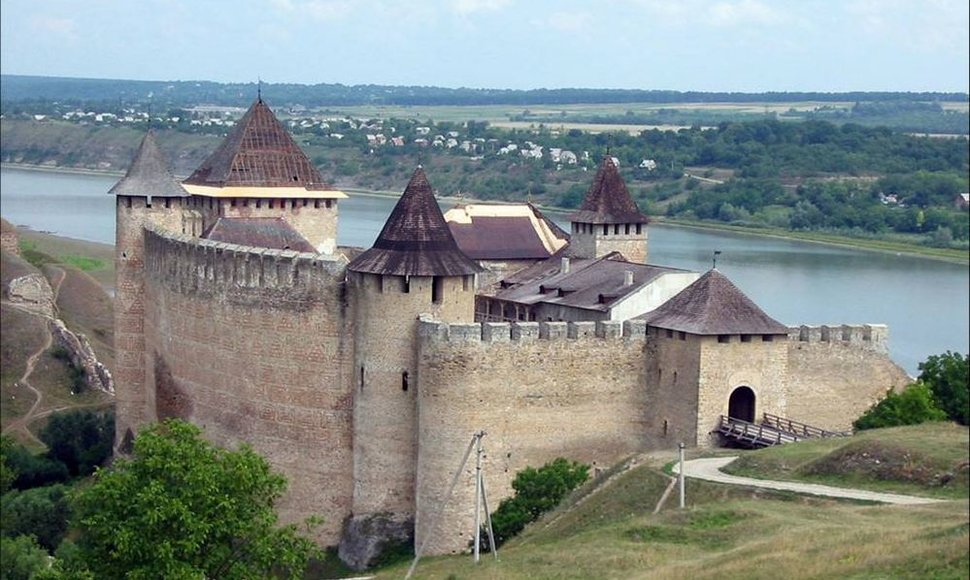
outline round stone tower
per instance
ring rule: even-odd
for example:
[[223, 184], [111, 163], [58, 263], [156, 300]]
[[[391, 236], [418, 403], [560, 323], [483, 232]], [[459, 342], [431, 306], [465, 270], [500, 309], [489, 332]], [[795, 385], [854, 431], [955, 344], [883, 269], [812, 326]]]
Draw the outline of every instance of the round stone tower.
[[140, 425], [154, 420], [154, 403], [152, 394], [145, 384], [144, 295], [144, 233], [146, 227], [157, 227], [177, 232], [182, 232], [183, 203], [190, 196], [173, 177], [156, 143], [153, 131], [149, 130], [142, 142], [124, 177], [108, 191], [116, 197], [116, 228], [115, 259], [116, 281], [114, 308], [116, 361], [114, 371], [116, 386], [116, 449], [122, 452], [127, 451], [134, 433]]
[[366, 567], [390, 543], [409, 542], [413, 537], [417, 451], [416, 369], [417, 319], [423, 313], [447, 322], [474, 322], [475, 275], [483, 270], [460, 251], [444, 219], [424, 171], [418, 167], [373, 246], [348, 264], [347, 283], [355, 329], [354, 384], [354, 485], [352, 517], [345, 526], [339, 557], [355, 567]]
[[582, 258], [599, 258], [617, 250], [630, 262], [646, 263], [648, 257], [647, 216], [641, 213], [631, 197], [612, 157], [606, 156], [603, 160], [580, 208], [569, 216], [571, 224], [570, 251], [571, 255]]

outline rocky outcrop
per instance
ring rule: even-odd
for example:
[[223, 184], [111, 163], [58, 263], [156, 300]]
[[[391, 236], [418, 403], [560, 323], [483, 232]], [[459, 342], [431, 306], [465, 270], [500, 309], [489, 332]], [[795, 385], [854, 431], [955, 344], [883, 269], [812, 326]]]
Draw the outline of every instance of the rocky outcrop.
[[36, 313], [53, 319], [55, 311], [55, 303], [53, 291], [47, 279], [39, 273], [32, 273], [15, 278], [8, 283], [7, 290], [7, 297], [10, 302]]
[[383, 556], [399, 549], [413, 545], [414, 518], [402, 518], [389, 513], [379, 513], [369, 515], [352, 517], [346, 521], [338, 551], [339, 558], [350, 567], [356, 570], [363, 570], [377, 564]]
[[83, 371], [86, 385], [91, 389], [96, 389], [109, 394], [114, 394], [114, 383], [110, 372], [97, 358], [86, 337], [81, 333], [75, 333], [67, 328], [61, 319], [51, 319], [49, 324], [54, 344], [66, 350], [73, 365]]

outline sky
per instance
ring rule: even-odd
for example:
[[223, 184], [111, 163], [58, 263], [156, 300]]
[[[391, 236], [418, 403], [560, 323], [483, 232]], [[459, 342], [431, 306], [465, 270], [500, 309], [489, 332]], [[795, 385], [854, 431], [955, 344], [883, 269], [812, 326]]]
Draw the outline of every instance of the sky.
[[1, 0], [0, 5], [0, 73], [145, 80], [208, 80], [224, 82], [266, 82], [366, 84], [522, 89], [571, 87], [750, 92], [779, 91], [925, 91], [970, 92], [970, 2], [963, 0], [198, 0]]

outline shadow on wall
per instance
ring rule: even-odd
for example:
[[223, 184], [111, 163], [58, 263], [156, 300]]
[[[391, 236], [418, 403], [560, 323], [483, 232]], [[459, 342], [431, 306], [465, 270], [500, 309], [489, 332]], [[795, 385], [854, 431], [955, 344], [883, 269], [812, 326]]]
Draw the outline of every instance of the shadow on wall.
[[184, 420], [188, 420], [192, 412], [192, 401], [176, 382], [166, 362], [157, 352], [155, 358], [155, 390], [157, 421], [163, 421], [170, 418], [176, 418]]

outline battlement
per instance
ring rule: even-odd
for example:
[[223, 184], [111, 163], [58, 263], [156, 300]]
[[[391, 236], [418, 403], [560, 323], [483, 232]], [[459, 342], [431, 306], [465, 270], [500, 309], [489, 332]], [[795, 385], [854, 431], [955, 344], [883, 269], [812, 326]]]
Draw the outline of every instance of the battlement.
[[447, 323], [436, 320], [427, 315], [422, 315], [419, 319], [419, 337], [424, 341], [434, 343], [466, 343], [471, 342], [494, 343], [506, 343], [511, 342], [524, 343], [542, 340], [644, 340], [646, 336], [646, 322], [638, 320], [614, 321], [559, 322], [519, 322]]
[[342, 280], [346, 260], [341, 256], [336, 256], [244, 246], [222, 242], [216, 242], [176, 233], [149, 226], [145, 233], [145, 265], [147, 274], [174, 291], [210, 294], [235, 290], [298, 291], [293, 297], [320, 290], [333, 284], [336, 279]]
[[885, 353], [888, 352], [888, 326], [884, 324], [864, 324], [860, 325], [825, 325], [813, 326], [803, 325], [795, 327], [789, 327], [788, 337], [790, 342], [799, 343], [819, 343], [842, 344], [848, 346]]

